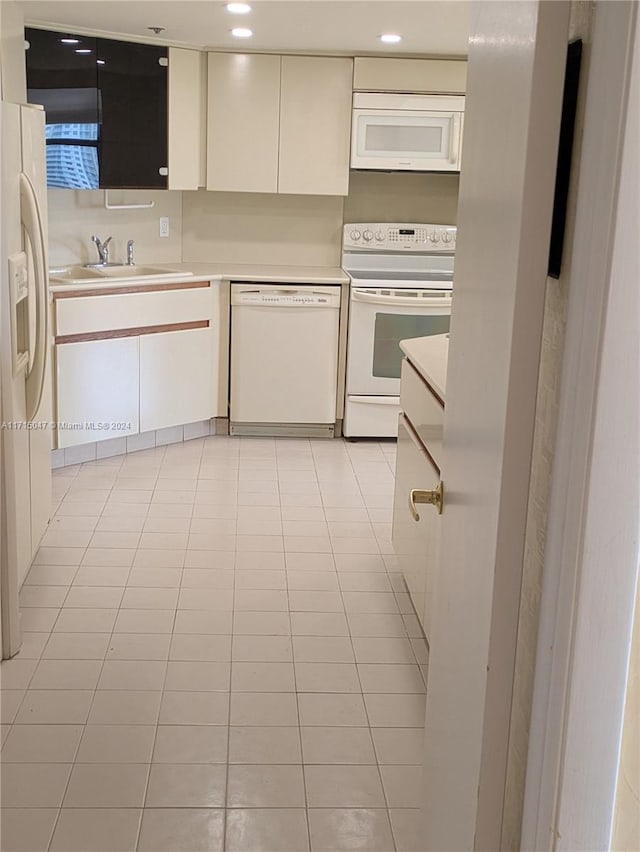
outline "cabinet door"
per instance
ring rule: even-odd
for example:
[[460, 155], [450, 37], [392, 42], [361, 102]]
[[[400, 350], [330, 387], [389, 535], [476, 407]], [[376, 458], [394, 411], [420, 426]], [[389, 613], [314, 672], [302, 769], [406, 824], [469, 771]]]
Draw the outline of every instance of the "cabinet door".
[[98, 152], [100, 116], [96, 57], [97, 53], [97, 40], [93, 37], [68, 35], [63, 33], [27, 28], [25, 32], [28, 48], [26, 56], [27, 101], [41, 105], [45, 108], [46, 134], [47, 184], [55, 188], [97, 189], [100, 184]]
[[168, 151], [167, 142], [167, 48], [163, 47], [102, 39], [97, 39], [98, 82], [101, 106], [101, 126], [99, 150], [100, 164], [100, 186], [106, 188], [167, 188]]
[[210, 53], [208, 59], [207, 182], [207, 190], [258, 192], [276, 192], [278, 187], [278, 146], [280, 99], [280, 74], [281, 58], [275, 55]]
[[204, 118], [206, 107], [204, 100], [204, 76], [206, 55], [200, 51], [176, 48], [169, 48], [168, 90], [168, 144], [169, 166], [168, 189], [194, 190], [204, 185], [204, 152], [206, 144], [205, 137], [206, 130]]
[[348, 195], [350, 133], [353, 60], [345, 58], [282, 56], [280, 136], [278, 192], [282, 193], [332, 195]]
[[399, 416], [392, 538], [395, 551], [415, 609], [428, 641], [430, 640], [431, 617], [435, 587], [440, 519], [434, 507], [427, 505], [418, 505], [419, 521], [414, 520], [409, 508], [409, 496], [412, 489], [430, 489], [436, 487], [441, 475], [417, 440], [404, 416]]
[[138, 338], [131, 337], [62, 344], [56, 345], [57, 418], [60, 425], [58, 431], [58, 448], [66, 447], [134, 434], [139, 431], [138, 413], [139, 373]]
[[142, 432], [208, 419], [216, 415], [218, 370], [213, 328], [176, 331], [145, 335], [140, 338], [140, 427]]

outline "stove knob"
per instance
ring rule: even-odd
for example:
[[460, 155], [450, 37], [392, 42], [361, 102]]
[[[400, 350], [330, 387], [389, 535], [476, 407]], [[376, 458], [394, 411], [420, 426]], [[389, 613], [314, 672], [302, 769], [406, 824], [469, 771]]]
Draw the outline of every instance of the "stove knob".
[[365, 241], [370, 242], [373, 238], [373, 232], [369, 230], [365, 230], [362, 235]]
[[453, 238], [451, 234], [451, 233], [445, 231], [442, 237], [443, 242], [448, 244], [452, 242]]
[[376, 240], [380, 242], [384, 240], [385, 239], [385, 235], [382, 231], [378, 230], [375, 235]]
[[440, 241], [440, 236], [438, 232], [434, 231], [429, 235], [429, 240], [434, 244]]
[[360, 231], [359, 231], [355, 229], [350, 232], [350, 236], [352, 240], [356, 241], [360, 239], [361, 235]]

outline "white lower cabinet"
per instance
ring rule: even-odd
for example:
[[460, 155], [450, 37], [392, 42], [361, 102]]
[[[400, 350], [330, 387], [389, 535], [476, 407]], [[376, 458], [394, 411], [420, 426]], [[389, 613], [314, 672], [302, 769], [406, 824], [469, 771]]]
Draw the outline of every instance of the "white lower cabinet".
[[177, 331], [145, 335], [140, 338], [140, 431], [144, 432], [208, 419], [216, 414], [217, 388], [217, 371], [215, 367], [214, 337], [211, 328]]
[[206, 281], [189, 281], [113, 290], [64, 294], [54, 299], [57, 419], [61, 424], [57, 432], [57, 448], [63, 448], [196, 422], [227, 415], [228, 333], [228, 284]]
[[437, 563], [440, 517], [434, 507], [427, 505], [418, 505], [419, 521], [414, 520], [409, 505], [409, 499], [412, 488], [425, 490], [435, 488], [440, 480], [440, 473], [433, 464], [405, 417], [401, 414], [399, 418], [393, 522], [393, 545], [415, 609], [429, 642], [430, 638], [432, 603], [434, 598], [435, 570]]
[[139, 337], [125, 337], [68, 343], [56, 347], [57, 414], [58, 428], [58, 447], [62, 448], [134, 434], [139, 431]]

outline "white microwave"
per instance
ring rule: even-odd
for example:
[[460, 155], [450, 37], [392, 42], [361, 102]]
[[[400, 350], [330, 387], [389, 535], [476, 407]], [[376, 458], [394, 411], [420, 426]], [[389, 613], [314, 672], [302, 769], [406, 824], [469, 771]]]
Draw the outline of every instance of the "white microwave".
[[371, 93], [353, 93], [351, 157], [351, 169], [379, 170], [457, 172], [460, 168], [465, 97], [459, 96], [438, 96]]

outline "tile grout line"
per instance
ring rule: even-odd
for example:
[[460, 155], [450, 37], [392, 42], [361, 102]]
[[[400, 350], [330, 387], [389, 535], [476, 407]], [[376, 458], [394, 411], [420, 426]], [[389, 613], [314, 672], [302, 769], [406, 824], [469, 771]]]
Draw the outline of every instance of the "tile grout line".
[[[292, 613], [292, 608], [290, 596], [289, 579], [288, 571], [286, 569], [286, 552], [283, 559], [285, 566], [285, 579], [288, 609], [289, 630], [293, 677], [298, 726], [298, 739], [300, 748], [300, 752], [302, 783], [302, 789], [305, 806], [304, 810], [306, 822], [306, 828], [308, 848], [311, 849], [311, 830], [310, 807], [306, 777], [306, 767], [302, 735], [302, 727], [300, 713], [300, 706], [297, 677], [293, 630]], [[314, 459], [314, 470], [317, 479], [317, 472]], [[279, 489], [279, 477], [278, 479], [278, 491]], [[282, 504], [280, 500], [280, 505], [282, 510]], [[278, 475], [279, 471], [277, 467]]]
[[238, 511], [238, 496], [240, 473], [240, 461], [238, 460], [235, 482], [236, 488], [236, 503], [235, 522], [236, 532], [235, 541], [236, 545], [233, 558], [233, 583], [232, 598], [230, 651], [229, 674], [229, 692], [227, 706], [227, 725], [226, 758], [223, 815], [221, 852], [225, 852], [227, 845], [227, 834], [229, 803], [230, 750], [231, 744], [231, 731], [233, 672], [233, 649], [234, 643], [236, 611], [235, 607], [237, 547]]

